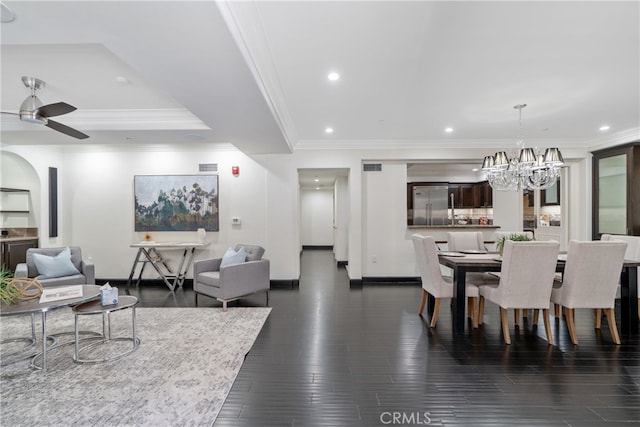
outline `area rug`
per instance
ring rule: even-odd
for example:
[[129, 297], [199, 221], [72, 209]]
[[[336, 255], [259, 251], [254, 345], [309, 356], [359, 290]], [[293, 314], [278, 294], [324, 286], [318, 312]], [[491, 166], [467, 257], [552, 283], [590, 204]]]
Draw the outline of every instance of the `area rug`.
[[[30, 369], [28, 359], [1, 367], [1, 380], [0, 425], [7, 426], [200, 426], [213, 424], [246, 357], [272, 308], [233, 308], [224, 313], [221, 308], [137, 308], [137, 335], [142, 342], [134, 352], [117, 360], [93, 364], [78, 364], [72, 360], [74, 345], [63, 345], [49, 352], [47, 373]], [[2, 317], [0, 329], [2, 339], [30, 335], [29, 316]], [[69, 308], [49, 313], [47, 318], [48, 334], [73, 331], [73, 316]], [[112, 337], [131, 335], [131, 317], [128, 310], [111, 313]], [[101, 331], [101, 316], [81, 317], [81, 329]]]

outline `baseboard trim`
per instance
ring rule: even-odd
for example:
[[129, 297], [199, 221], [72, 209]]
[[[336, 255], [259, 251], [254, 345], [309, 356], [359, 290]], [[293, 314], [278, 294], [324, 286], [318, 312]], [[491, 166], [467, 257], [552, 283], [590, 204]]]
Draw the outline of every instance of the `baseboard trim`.
[[[299, 279], [285, 279], [283, 280], [270, 280], [270, 289], [299, 289]], [[126, 279], [109, 279], [101, 278], [95, 280], [97, 285], [102, 285], [108, 282], [113, 287], [117, 287], [120, 289], [126, 289], [128, 280]], [[141, 279], [139, 286], [144, 286], [163, 287], [168, 289], [165, 283], [162, 279]], [[193, 289], [193, 279], [184, 279], [183, 288]], [[135, 281], [133, 281], [130, 287], [135, 287]]]
[[362, 279], [350, 279], [349, 281], [350, 289], [362, 289], [363, 283]]
[[299, 280], [297, 279], [283, 279], [279, 280], [270, 280], [270, 289], [299, 289]]
[[[127, 287], [128, 279], [118, 279], [96, 278], [95, 281], [97, 285], [102, 285], [108, 282], [112, 287], [117, 287], [121, 289], [126, 289]], [[168, 289], [165, 282], [161, 279], [141, 279], [139, 286], [154, 287], [163, 287]], [[183, 283], [183, 288], [193, 289], [193, 279], [185, 279]], [[136, 287], [136, 280], [132, 280], [130, 287]], [[171, 284], [173, 280], [169, 280]], [[180, 289], [177, 286], [176, 289]]]
[[363, 277], [362, 279], [363, 285], [390, 285], [388, 284], [407, 286], [421, 286], [421, 281], [420, 277]]

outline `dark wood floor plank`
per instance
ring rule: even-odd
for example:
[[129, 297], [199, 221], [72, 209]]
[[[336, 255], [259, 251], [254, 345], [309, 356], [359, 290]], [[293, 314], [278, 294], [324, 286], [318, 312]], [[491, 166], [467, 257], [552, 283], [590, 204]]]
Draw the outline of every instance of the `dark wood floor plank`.
[[[608, 329], [594, 331], [592, 310], [576, 310], [576, 325], [580, 346], [571, 345], [563, 319], [551, 319], [556, 345], [548, 347], [542, 319], [534, 326], [528, 319], [517, 328], [511, 325], [512, 345], [504, 345], [498, 308], [487, 303], [484, 325], [461, 336], [452, 334], [450, 305], [443, 305], [437, 327], [430, 330], [428, 316], [417, 316], [421, 289], [417, 286], [377, 284], [350, 290], [346, 270], [337, 267], [331, 250], [305, 250], [302, 255], [299, 289], [277, 289], [270, 292], [270, 305], [273, 309], [244, 364], [214, 425], [223, 427], [238, 426], [375, 426], [390, 425], [388, 416], [412, 417], [404, 420], [416, 421], [420, 414], [429, 413], [431, 426], [564, 426], [629, 425], [640, 422], [640, 337], [622, 337], [623, 345], [612, 344]], [[141, 298], [140, 306], [195, 306], [195, 297], [191, 288], [179, 289], [173, 295], [165, 288], [143, 287], [130, 291]], [[239, 306], [265, 306], [264, 294], [257, 294], [229, 304]], [[198, 297], [198, 307], [220, 307], [220, 303], [210, 298]]]

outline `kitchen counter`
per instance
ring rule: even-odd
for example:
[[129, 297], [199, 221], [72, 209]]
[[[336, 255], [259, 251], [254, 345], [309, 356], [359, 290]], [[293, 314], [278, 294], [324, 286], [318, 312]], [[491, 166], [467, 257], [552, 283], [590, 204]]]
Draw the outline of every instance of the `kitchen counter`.
[[437, 243], [447, 243], [447, 232], [457, 232], [469, 231], [482, 232], [485, 243], [493, 243], [495, 231], [501, 227], [497, 225], [488, 225], [470, 224], [464, 225], [458, 224], [456, 225], [441, 225], [437, 226], [415, 225], [407, 226], [405, 238], [409, 240], [413, 234], [418, 234], [432, 236]]
[[0, 243], [11, 242], [15, 242], [31, 240], [38, 240], [38, 236], [22, 236], [18, 237], [0, 237]]
[[412, 225], [406, 226], [410, 229], [449, 229], [453, 228], [470, 229], [480, 228], [481, 229], [495, 229], [500, 228], [500, 226], [494, 225], [467, 224], [465, 225], [459, 224], [454, 225], [431, 225], [433, 226], [425, 225]]

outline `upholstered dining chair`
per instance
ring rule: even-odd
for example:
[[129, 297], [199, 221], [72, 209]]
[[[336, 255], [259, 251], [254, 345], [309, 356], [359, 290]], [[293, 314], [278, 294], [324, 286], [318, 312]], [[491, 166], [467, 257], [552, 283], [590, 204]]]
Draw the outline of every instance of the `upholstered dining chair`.
[[487, 251], [484, 242], [484, 237], [482, 232], [471, 232], [468, 231], [464, 232], [447, 232], [447, 246], [449, 251], [459, 251], [470, 250]]
[[549, 316], [549, 302], [554, 281], [554, 275], [560, 246], [558, 242], [550, 241], [528, 241], [518, 242], [507, 240], [504, 247], [501, 270], [500, 280], [497, 285], [486, 285], [479, 288], [480, 297], [478, 314], [479, 318], [476, 323], [480, 323], [484, 312], [484, 299], [488, 300], [500, 306], [502, 328], [505, 344], [511, 344], [507, 312], [508, 308], [542, 310], [546, 334], [549, 345], [553, 345], [553, 337], [551, 332]]
[[[474, 232], [465, 231], [461, 232], [447, 232], [447, 246], [449, 251], [488, 251], [484, 243], [484, 236], [482, 232]], [[493, 274], [482, 272], [471, 272], [466, 274], [466, 281], [477, 286], [488, 284], [495, 284], [498, 282], [498, 278]], [[468, 306], [469, 310], [468, 315], [472, 315], [471, 310], [473, 304], [470, 300]]]
[[621, 241], [581, 241], [571, 240], [569, 245], [565, 267], [561, 284], [553, 289], [550, 301], [563, 307], [565, 319], [572, 343], [577, 346], [578, 342], [575, 327], [575, 308], [582, 308], [601, 309], [605, 310], [610, 331], [614, 342], [620, 344], [615, 318], [614, 307], [617, 286], [622, 268], [627, 244]]
[[[604, 234], [600, 237], [602, 241], [610, 241], [615, 240], [627, 242], [627, 248], [625, 252], [625, 259], [630, 260], [640, 261], [640, 236], [616, 235]], [[597, 308], [596, 313], [596, 327], [600, 328], [601, 310]], [[621, 289], [620, 285], [617, 286], [616, 299], [620, 299]], [[638, 315], [640, 319], [640, 294], [638, 300]], [[638, 273], [640, 273], [640, 268], [638, 268]]]
[[[499, 241], [504, 237], [515, 235], [524, 235], [533, 240], [534, 238], [534, 233], [530, 231], [510, 231], [498, 230], [494, 233], [493, 237], [497, 250]], [[520, 313], [517, 308], [514, 312], [514, 320], [516, 325], [520, 324], [519, 323]], [[500, 272], [490, 272], [489, 275], [494, 276], [500, 278]], [[528, 316], [527, 310], [523, 310], [523, 318]]]
[[[441, 272], [437, 252], [437, 248], [433, 237], [414, 234], [412, 238], [416, 255], [416, 259], [422, 283], [422, 296], [418, 314], [422, 315], [428, 295], [434, 296], [435, 300], [434, 311], [431, 320], [430, 327], [434, 328], [436, 325], [440, 307], [441, 299], [453, 297], [454, 293], [452, 278], [447, 276], [443, 276]], [[466, 295], [469, 297], [468, 302], [471, 306], [473, 326], [478, 327], [475, 323], [478, 297], [478, 286], [466, 285]]]

